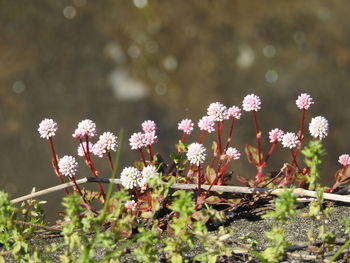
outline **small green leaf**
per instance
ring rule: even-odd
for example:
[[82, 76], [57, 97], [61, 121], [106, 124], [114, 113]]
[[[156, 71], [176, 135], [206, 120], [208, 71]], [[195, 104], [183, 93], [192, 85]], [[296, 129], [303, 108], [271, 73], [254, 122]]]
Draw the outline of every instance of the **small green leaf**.
[[215, 170], [209, 166], [207, 166], [206, 171], [206, 177], [210, 184], [215, 180], [217, 176]]
[[[258, 165], [259, 163], [259, 158], [258, 149], [255, 147], [248, 144], [246, 144], [245, 147], [245, 152], [248, 160], [250, 164]], [[261, 158], [262, 160], [262, 154], [260, 154]]]

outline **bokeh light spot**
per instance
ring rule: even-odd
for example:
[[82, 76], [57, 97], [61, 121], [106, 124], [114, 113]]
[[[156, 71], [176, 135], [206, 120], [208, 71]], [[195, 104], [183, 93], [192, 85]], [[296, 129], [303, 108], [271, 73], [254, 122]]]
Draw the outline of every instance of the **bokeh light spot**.
[[173, 71], [177, 68], [178, 64], [177, 59], [173, 56], [166, 56], [168, 57], [164, 58], [163, 63], [164, 68], [168, 71]]
[[76, 15], [76, 8], [72, 6], [66, 6], [63, 10], [63, 14], [65, 18], [69, 19], [73, 19]]
[[26, 87], [24, 82], [22, 81], [18, 81], [20, 80], [16, 81], [15, 81], [12, 87], [13, 91], [17, 94], [20, 94], [24, 92]]
[[264, 47], [263, 50], [263, 55], [268, 58], [271, 58], [275, 56], [276, 52], [276, 50], [274, 46], [272, 45], [268, 45]]
[[278, 79], [278, 75], [277, 71], [273, 70], [268, 70], [265, 74], [265, 78], [267, 82], [272, 83], [276, 82]]
[[147, 0], [133, 0], [135, 6], [139, 8], [142, 8], [146, 6], [147, 4]]

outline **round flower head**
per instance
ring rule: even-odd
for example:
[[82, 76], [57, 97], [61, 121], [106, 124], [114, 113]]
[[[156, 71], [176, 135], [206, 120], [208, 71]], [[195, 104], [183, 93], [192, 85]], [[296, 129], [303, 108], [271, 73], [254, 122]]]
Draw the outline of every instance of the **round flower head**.
[[152, 145], [157, 142], [157, 138], [158, 140], [156, 133], [155, 135], [155, 131], [151, 132], [148, 132], [144, 133], [145, 141], [145, 145], [148, 146]]
[[112, 151], [116, 151], [117, 145], [118, 143], [117, 138], [113, 133], [109, 132], [104, 132], [99, 138], [99, 139], [96, 143], [92, 149], [93, 154], [97, 156], [101, 157], [108, 152]]
[[205, 116], [201, 118], [198, 123], [198, 128], [199, 126], [200, 130], [205, 131], [209, 133], [215, 131], [215, 121], [212, 117], [208, 116]]
[[124, 206], [126, 207], [124, 208], [134, 211], [136, 209], [137, 203], [133, 200], [129, 201], [127, 201]]
[[202, 144], [197, 143], [193, 143], [188, 146], [187, 157], [191, 164], [197, 165], [197, 166], [201, 164], [205, 161], [206, 155], [206, 150], [203, 146]]
[[237, 160], [239, 159], [241, 155], [239, 151], [235, 148], [231, 147], [229, 147], [226, 152], [227, 157], [230, 159]]
[[193, 130], [194, 124], [191, 119], [185, 119], [183, 120], [179, 123], [178, 124], [178, 130], [183, 131], [185, 134], [190, 135]]
[[327, 136], [328, 134], [328, 122], [324, 117], [320, 116], [313, 118], [312, 119], [309, 125], [309, 129], [310, 133], [313, 137], [318, 139], [321, 140]]
[[234, 118], [236, 119], [240, 119], [241, 115], [241, 110], [240, 108], [236, 106], [233, 106], [229, 108], [228, 111], [229, 116]]
[[54, 136], [55, 136], [55, 132], [57, 131], [57, 123], [55, 122], [51, 119], [43, 119], [39, 125], [38, 131], [40, 135], [41, 138], [49, 139], [50, 138]]
[[133, 189], [133, 188], [138, 186], [139, 183], [138, 183], [141, 177], [141, 174], [139, 170], [133, 167], [125, 167], [121, 173], [120, 179], [121, 185], [127, 189]]
[[226, 106], [218, 102], [214, 102], [216, 103], [211, 103], [208, 108], [207, 111], [208, 116], [213, 118], [216, 121], [220, 122], [228, 119], [229, 118], [229, 114]]
[[243, 105], [243, 110], [248, 111], [259, 111], [257, 110], [261, 109], [261, 102], [260, 98], [256, 95], [255, 94], [252, 94], [245, 96], [243, 100], [242, 107]]
[[139, 149], [146, 146], [146, 142], [145, 135], [143, 133], [140, 132], [132, 134], [129, 140], [130, 144], [132, 150]]
[[77, 128], [72, 136], [75, 138], [77, 138], [84, 139], [86, 135], [87, 136], [90, 138], [96, 136], [97, 134], [96, 124], [92, 121], [88, 119], [87, 119], [78, 123], [78, 127]]
[[155, 132], [157, 128], [156, 123], [154, 121], [150, 120], [147, 120], [145, 121], [141, 124], [142, 128], [145, 133], [151, 132]]
[[272, 143], [281, 142], [283, 138], [284, 134], [284, 133], [281, 129], [275, 128], [276, 129], [272, 129], [269, 133], [269, 135], [270, 143]]
[[292, 149], [296, 147], [299, 143], [300, 142], [298, 137], [295, 133], [291, 132], [287, 132], [282, 138], [282, 144], [284, 148], [287, 148]]
[[65, 155], [67, 156], [65, 156], [60, 159], [58, 163], [59, 171], [61, 174], [69, 177], [73, 177], [76, 173], [78, 168], [78, 164], [74, 157]]
[[296, 101], [296, 104], [299, 109], [303, 110], [308, 110], [312, 103], [313, 105], [314, 103], [314, 102], [310, 95], [305, 93], [303, 93], [299, 95]]
[[349, 166], [350, 164], [350, 155], [348, 154], [342, 154], [341, 156], [340, 154], [338, 161], [341, 165], [345, 166]]
[[140, 185], [141, 189], [146, 189], [147, 181], [150, 178], [156, 176], [160, 175], [159, 174], [157, 171], [156, 167], [152, 165], [147, 165], [149, 166], [144, 167], [141, 173], [141, 178], [139, 182], [139, 187]]
[[[82, 144], [79, 144], [77, 151], [78, 156], [84, 157], [85, 155], [84, 151], [85, 149], [85, 153], [87, 151], [86, 146], [86, 142], [83, 142], [83, 147]], [[90, 142], [89, 143], [89, 151], [93, 151], [94, 147], [94, 144]], [[84, 147], [84, 150], [83, 148]]]

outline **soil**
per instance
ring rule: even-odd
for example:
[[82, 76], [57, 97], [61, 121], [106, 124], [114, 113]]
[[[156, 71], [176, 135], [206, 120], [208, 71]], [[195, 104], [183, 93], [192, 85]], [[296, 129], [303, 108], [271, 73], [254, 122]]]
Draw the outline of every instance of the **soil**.
[[[318, 231], [320, 225], [319, 221], [302, 216], [302, 213], [307, 212], [307, 207], [300, 207], [298, 216], [294, 219], [289, 221], [284, 226], [287, 241], [293, 244], [288, 247], [284, 259], [280, 262], [325, 262], [325, 258], [330, 258], [349, 237], [345, 232], [345, 227], [342, 221], [350, 216], [350, 207], [345, 205], [328, 203], [333, 207], [330, 217], [324, 221], [328, 231], [335, 231], [337, 243], [333, 251], [327, 251], [323, 259], [314, 252], [309, 251], [313, 249], [317, 249], [321, 245], [316, 240], [312, 245], [308, 239], [308, 233], [311, 229], [314, 237], [317, 237]], [[267, 210], [263, 207], [253, 209], [247, 213], [236, 214], [231, 212], [226, 214], [226, 218], [225, 227], [233, 229], [234, 235], [227, 240], [229, 245], [237, 246], [235, 242], [245, 243], [241, 238], [245, 236], [249, 236], [256, 239], [258, 243], [256, 250], [260, 251], [266, 248], [268, 241], [264, 233], [271, 230], [273, 225], [278, 223], [272, 219], [263, 219], [259, 216]], [[219, 262], [258, 262], [257, 260], [248, 255], [239, 254], [233, 258], [220, 258]], [[56, 237], [52, 238], [33, 240], [32, 245], [39, 247], [52, 243], [59, 243], [63, 241], [62, 237]], [[187, 258], [191, 258], [203, 250], [199, 245], [183, 256]], [[130, 252], [121, 259], [122, 262], [137, 262]], [[342, 258], [339, 262], [350, 262], [350, 252], [348, 247]], [[51, 258], [56, 262], [60, 262], [59, 257], [63, 250], [51, 254]], [[97, 249], [96, 254], [97, 259], [101, 259], [105, 252], [105, 249]], [[16, 262], [9, 254], [6, 258], [6, 262]], [[126, 250], [132, 251], [132, 246]]]

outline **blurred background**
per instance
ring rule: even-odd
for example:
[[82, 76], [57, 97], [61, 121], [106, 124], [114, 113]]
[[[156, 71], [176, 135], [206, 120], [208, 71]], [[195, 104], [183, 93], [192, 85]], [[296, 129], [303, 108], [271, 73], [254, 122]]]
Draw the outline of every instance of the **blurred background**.
[[[262, 98], [262, 108], [258, 115], [264, 139], [263, 145], [265, 152], [269, 147], [267, 134], [270, 129], [278, 127], [286, 131], [298, 131], [300, 114], [295, 105], [296, 98], [302, 92], [310, 93], [316, 102], [307, 113], [307, 123], [314, 116], [323, 115], [330, 121], [330, 135], [323, 141], [329, 153], [324, 160], [322, 183], [331, 184], [339, 155], [350, 151], [350, 142], [347, 137], [350, 126], [349, 84], [350, 78], [350, 4], [347, 0], [329, 1], [280, 1], [194, 0], [190, 1], [118, 0], [95, 1], [89, 0], [33, 1], [0, 0], [0, 188], [9, 192], [12, 198], [29, 193], [34, 186], [37, 190], [58, 184], [58, 180], [52, 170], [50, 153], [47, 141], [39, 138], [37, 130], [39, 122], [44, 118], [52, 118], [60, 125], [55, 140], [58, 156], [76, 153], [77, 142], [71, 136], [79, 121], [86, 118], [94, 120], [100, 131], [112, 131], [116, 133], [123, 127], [125, 135], [123, 145], [121, 166], [130, 165], [138, 155], [128, 146], [128, 139], [133, 132], [140, 131], [142, 120], [151, 119], [159, 124], [159, 142], [155, 147], [167, 160], [181, 134], [177, 129], [177, 123], [184, 118], [190, 118], [196, 123], [206, 113], [206, 109], [211, 102], [219, 101], [228, 106], [241, 105], [243, 97], [249, 93], [255, 93]], [[234, 145], [243, 152], [245, 143], [255, 144], [255, 132], [251, 114], [245, 113], [237, 123], [234, 133]], [[49, 212], [49, 218], [53, 219], [61, 209], [59, 203], [64, 191], [43, 197], [49, 203], [43, 207]], [[288, 151], [278, 149], [267, 170], [278, 170], [290, 157]], [[241, 158], [232, 169], [244, 177], [255, 176], [255, 167], [250, 167], [245, 158]], [[97, 165], [102, 176], [110, 176], [106, 160], [98, 160]], [[197, 130], [187, 141], [196, 140], [199, 134]], [[82, 169], [79, 177], [90, 175], [87, 170]], [[212, 137], [208, 136], [206, 142], [209, 149]]]

